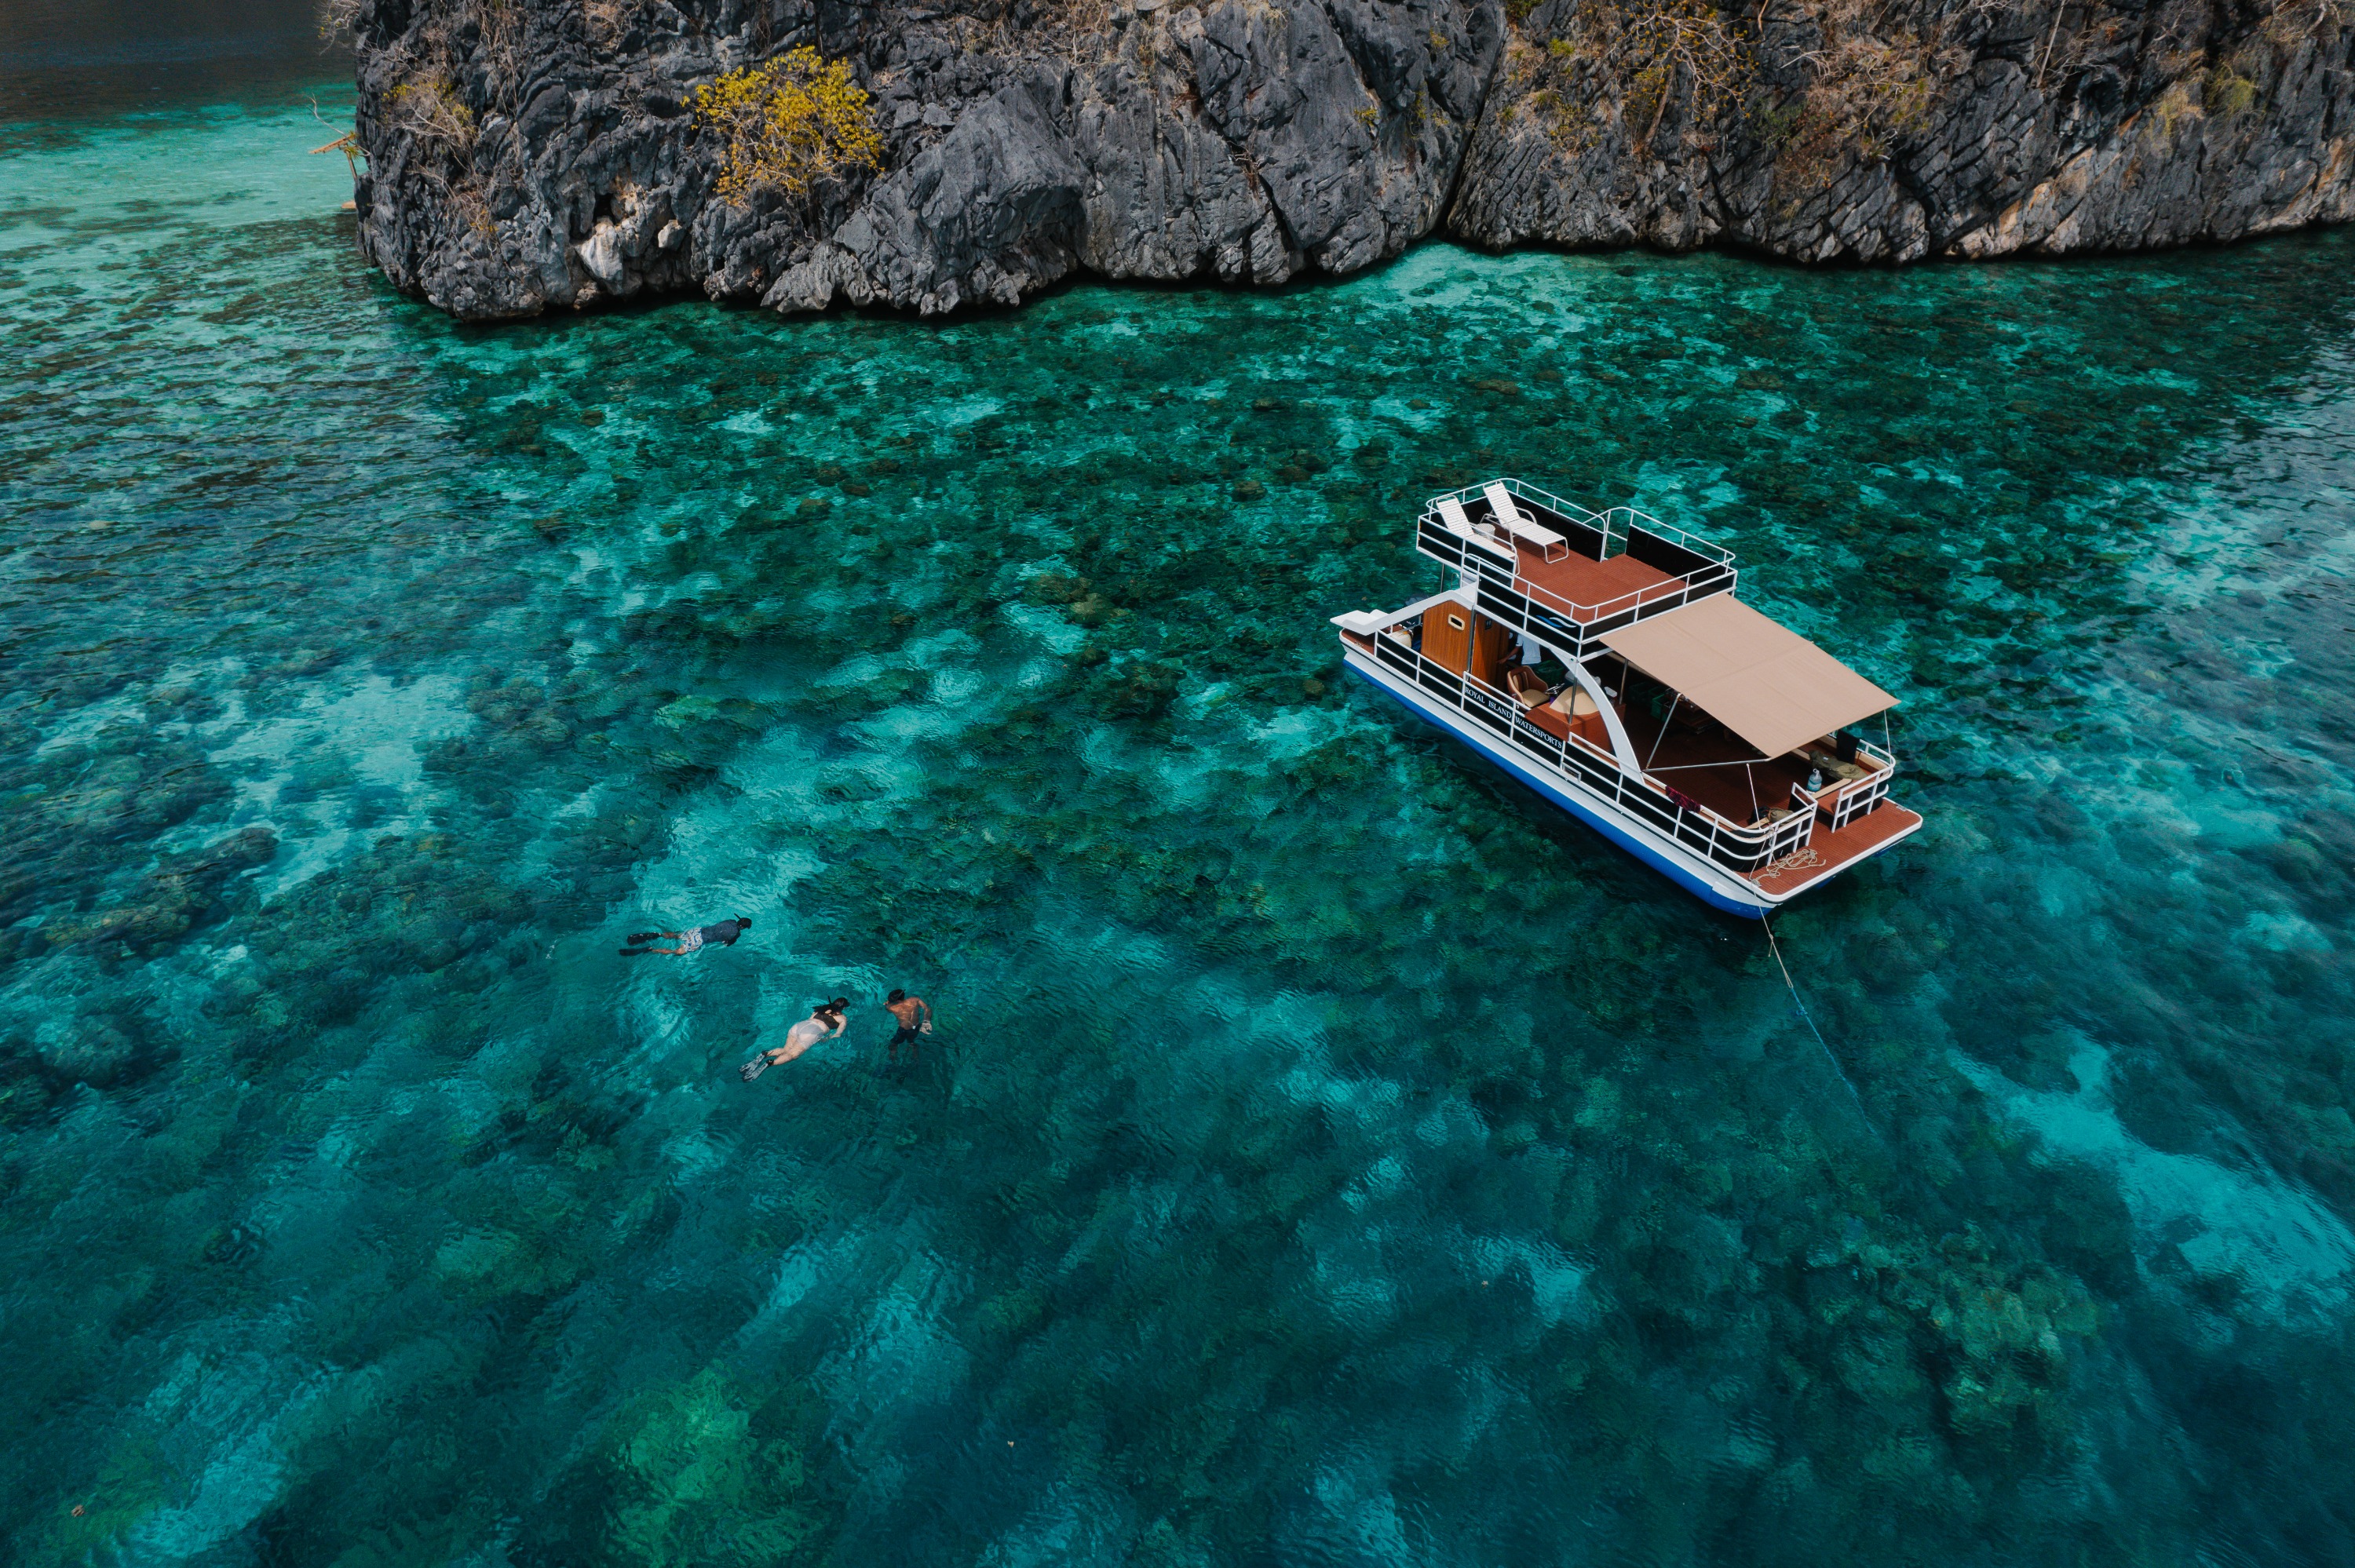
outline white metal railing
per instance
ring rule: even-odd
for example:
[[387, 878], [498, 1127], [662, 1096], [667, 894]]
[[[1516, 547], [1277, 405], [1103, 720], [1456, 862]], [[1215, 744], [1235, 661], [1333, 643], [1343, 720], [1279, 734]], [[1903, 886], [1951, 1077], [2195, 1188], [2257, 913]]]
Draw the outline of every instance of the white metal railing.
[[[1695, 595], [1696, 584], [1683, 577], [1634, 590], [1609, 600], [1590, 604], [1578, 604], [1535, 583], [1517, 577], [1513, 590], [1568, 613], [1575, 625], [1605, 620], [1625, 611], [1672, 601], [1680, 605]], [[1702, 584], [1700, 597], [1710, 597], [1723, 590], [1716, 580]]]
[[1500, 483], [1508, 493], [1534, 502], [1572, 521], [1596, 531], [1604, 539], [1604, 560], [1625, 551], [1629, 530], [1635, 526], [1721, 566], [1733, 565], [1733, 552], [1629, 506], [1614, 506], [1598, 514], [1509, 476], [1477, 483], [1427, 500], [1423, 516], [1436, 522], [1441, 499], [1465, 503], [1484, 499], [1488, 483]]
[[1624, 554], [1629, 531], [1638, 525], [1645, 532], [1695, 553], [1717, 565], [1731, 567], [1736, 559], [1732, 551], [1675, 525], [1668, 524], [1633, 507], [1618, 506], [1605, 509], [1599, 516], [1607, 548], [1615, 541]]
[[1765, 849], [1765, 864], [1771, 864], [1810, 844], [1814, 835], [1815, 814], [1811, 812], [1795, 810], [1779, 823], [1774, 824], [1768, 829]]
[[1651, 825], [1736, 873], [1754, 872], [1808, 845], [1818, 813], [1805, 800], [1784, 820], [1759, 828], [1738, 823], [1678, 790], [1689, 806], [1679, 806], [1665, 786], [1647, 776], [1631, 776], [1612, 752], [1574, 733], [1560, 736], [1534, 722], [1517, 697], [1465, 671], [1452, 671], [1390, 634], [1387, 627], [1364, 638], [1373, 644], [1378, 661], [1407, 665], [1419, 690], [1444, 699], [1449, 694], [1422, 677], [1428, 673], [1455, 687], [1454, 708], [1477, 720], [1484, 714], [1497, 722], [1499, 737], [1572, 781], [1604, 794]]
[[1859, 743], [1856, 759], [1869, 769], [1862, 778], [1836, 781], [1813, 793], [1799, 786], [1793, 786], [1794, 801], [1824, 814], [1832, 831], [1838, 831], [1870, 812], [1885, 800], [1895, 771], [1894, 761]]
[[1734, 578], [1732, 552], [1633, 508], [1622, 506], [1596, 514], [1514, 478], [1494, 481], [1517, 497], [1532, 502], [1599, 535], [1602, 560], [1625, 553], [1629, 529], [1636, 528], [1699, 556], [1718, 570], [1678, 574], [1671, 581], [1630, 590], [1605, 600], [1582, 603], [1527, 579], [1520, 571], [1518, 551], [1508, 537], [1491, 537], [1453, 525], [1440, 509], [1442, 503], [1464, 503], [1486, 498], [1487, 482], [1430, 499], [1420, 519], [1422, 527], [1437, 530], [1482, 553], [1492, 566], [1509, 574], [1510, 588], [1568, 618], [1573, 625], [1585, 625], [1624, 614], [1636, 619], [1647, 607], [1672, 608], [1729, 588]]

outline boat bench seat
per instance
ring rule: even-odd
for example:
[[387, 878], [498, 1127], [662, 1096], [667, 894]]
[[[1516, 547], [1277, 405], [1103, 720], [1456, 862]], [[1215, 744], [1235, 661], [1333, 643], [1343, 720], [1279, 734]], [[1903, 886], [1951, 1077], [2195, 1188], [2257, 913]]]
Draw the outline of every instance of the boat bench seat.
[[1567, 741], [1572, 734], [1571, 721], [1549, 704], [1532, 708], [1524, 708], [1524, 716], [1531, 723], [1560, 739]]

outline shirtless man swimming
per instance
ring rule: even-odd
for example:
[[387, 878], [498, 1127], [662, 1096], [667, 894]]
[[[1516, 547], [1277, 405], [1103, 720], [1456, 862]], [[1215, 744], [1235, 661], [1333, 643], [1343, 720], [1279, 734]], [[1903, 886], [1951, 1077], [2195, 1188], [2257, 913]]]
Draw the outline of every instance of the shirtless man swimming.
[[[631, 945], [621, 949], [622, 956], [633, 957], [649, 953], [669, 956], [681, 956], [697, 951], [708, 945], [732, 945], [741, 934], [753, 924], [748, 917], [740, 916], [685, 931], [664, 931], [632, 934], [628, 939]], [[680, 944], [673, 948], [648, 946], [658, 938], [677, 938]]]
[[900, 1044], [907, 1044], [911, 1066], [916, 1062], [918, 1043], [922, 1035], [932, 1033], [931, 1009], [922, 998], [909, 996], [903, 990], [895, 989], [889, 993], [885, 1005], [900, 1024], [888, 1045], [888, 1065], [896, 1065]]
[[837, 998], [817, 1006], [810, 1016], [790, 1027], [783, 1045], [762, 1052], [741, 1069], [741, 1075], [749, 1082], [771, 1066], [793, 1060], [821, 1040], [841, 1034], [846, 1025], [847, 998]]

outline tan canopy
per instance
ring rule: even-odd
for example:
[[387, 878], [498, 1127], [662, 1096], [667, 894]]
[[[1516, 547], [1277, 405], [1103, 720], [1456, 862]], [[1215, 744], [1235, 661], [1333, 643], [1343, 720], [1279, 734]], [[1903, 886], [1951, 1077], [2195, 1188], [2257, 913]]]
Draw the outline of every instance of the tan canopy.
[[1607, 634], [1601, 641], [1634, 666], [1658, 680], [1769, 757], [1776, 757], [1896, 705], [1896, 699], [1812, 643], [1726, 594], [1719, 594]]

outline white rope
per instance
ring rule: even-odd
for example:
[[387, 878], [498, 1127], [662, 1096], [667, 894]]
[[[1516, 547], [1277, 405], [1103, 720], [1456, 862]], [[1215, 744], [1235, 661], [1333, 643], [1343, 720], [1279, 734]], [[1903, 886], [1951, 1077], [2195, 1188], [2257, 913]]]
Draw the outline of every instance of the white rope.
[[[1869, 1126], [1873, 1125], [1854, 1086], [1806, 1008], [1779, 950], [1779, 946], [1768, 918], [1762, 915], [1761, 923], [1765, 928], [1770, 946], [1796, 1010], [1808, 1027]], [[1872, 1128], [1878, 1138], [1878, 1128]]]

